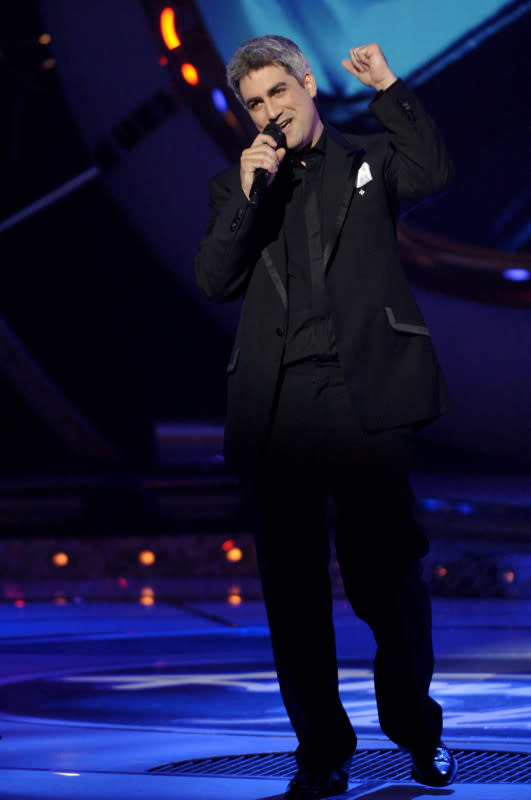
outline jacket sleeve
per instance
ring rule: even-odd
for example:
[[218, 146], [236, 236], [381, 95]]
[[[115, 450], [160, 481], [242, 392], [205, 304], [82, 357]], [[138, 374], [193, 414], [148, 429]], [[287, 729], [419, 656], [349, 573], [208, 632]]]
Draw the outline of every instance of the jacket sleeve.
[[453, 166], [440, 133], [432, 120], [424, 110], [418, 99], [402, 80], [399, 79], [386, 90], [377, 94], [370, 104], [371, 110], [385, 127], [389, 136], [390, 148], [385, 173], [388, 189], [398, 200], [424, 198], [444, 190], [453, 180]]
[[233, 300], [240, 296], [244, 291], [258, 255], [256, 213], [250, 206], [238, 182], [223, 181], [223, 175], [214, 177], [209, 183], [209, 197], [210, 215], [205, 236], [201, 242], [194, 264], [197, 284], [200, 290], [207, 298], [216, 302], [225, 302]]

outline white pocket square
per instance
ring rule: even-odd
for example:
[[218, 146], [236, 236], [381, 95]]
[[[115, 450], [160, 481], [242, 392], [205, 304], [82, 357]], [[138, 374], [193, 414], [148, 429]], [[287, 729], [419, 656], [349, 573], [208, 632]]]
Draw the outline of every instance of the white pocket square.
[[357, 173], [356, 186], [358, 189], [366, 184], [372, 180], [372, 176], [368, 162], [363, 162], [363, 163]]

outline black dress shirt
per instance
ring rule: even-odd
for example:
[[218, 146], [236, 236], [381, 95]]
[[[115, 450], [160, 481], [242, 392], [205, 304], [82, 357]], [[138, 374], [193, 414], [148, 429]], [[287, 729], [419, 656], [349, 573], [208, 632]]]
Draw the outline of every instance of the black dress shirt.
[[322, 134], [315, 146], [306, 150], [288, 154], [292, 175], [291, 196], [286, 207], [284, 229], [287, 257], [288, 289], [288, 323], [284, 361], [285, 365], [305, 360], [333, 361], [338, 359], [331, 311], [325, 285], [322, 236], [322, 199], [321, 195], [322, 179], [326, 154], [326, 129]]

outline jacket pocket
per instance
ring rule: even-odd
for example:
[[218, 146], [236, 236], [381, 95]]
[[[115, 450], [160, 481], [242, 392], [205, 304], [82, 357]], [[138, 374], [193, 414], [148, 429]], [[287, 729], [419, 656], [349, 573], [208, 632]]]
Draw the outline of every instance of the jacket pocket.
[[240, 350], [239, 346], [235, 346], [232, 353], [228, 364], [226, 370], [226, 375], [233, 373], [236, 369], [237, 364]]
[[431, 335], [429, 330], [425, 325], [421, 325], [404, 322], [398, 322], [392, 308], [386, 305], [385, 311], [389, 325], [395, 330], [399, 332], [408, 333], [430, 337]]

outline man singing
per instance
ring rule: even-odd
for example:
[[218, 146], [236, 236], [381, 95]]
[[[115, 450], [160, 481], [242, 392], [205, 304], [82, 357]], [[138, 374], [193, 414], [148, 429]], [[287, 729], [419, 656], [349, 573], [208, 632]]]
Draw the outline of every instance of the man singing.
[[228, 408], [225, 432], [225, 459], [242, 476], [253, 500], [256, 547], [281, 694], [298, 739], [297, 772], [287, 788], [289, 798], [319, 798], [345, 791], [357, 738], [339, 697], [329, 564], [330, 542], [327, 526], [327, 504], [330, 495], [336, 507], [335, 546], [347, 596], [356, 614], [370, 625], [377, 644], [374, 679], [380, 725], [385, 734], [411, 754], [413, 779], [432, 786], [446, 786], [455, 778], [457, 763], [441, 740], [442, 708], [428, 695], [433, 669], [430, 598], [421, 574], [421, 560], [429, 546], [413, 515], [414, 498], [409, 483], [409, 450], [412, 433], [447, 409], [447, 392], [427, 329], [397, 257], [396, 226], [400, 200], [430, 196], [446, 188], [453, 172], [441, 136], [413, 93], [393, 74], [378, 44], [355, 47], [341, 64], [357, 79], [377, 91], [369, 106], [386, 132], [363, 136], [343, 134], [321, 120], [315, 102], [317, 86], [306, 57], [292, 41], [276, 35], [249, 40], [236, 51], [227, 67], [228, 83], [255, 123], [258, 134], [239, 161], [210, 182], [211, 217], [195, 263], [198, 286], [209, 299], [220, 303], [243, 297], [240, 321], [228, 369]]

